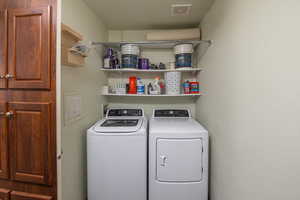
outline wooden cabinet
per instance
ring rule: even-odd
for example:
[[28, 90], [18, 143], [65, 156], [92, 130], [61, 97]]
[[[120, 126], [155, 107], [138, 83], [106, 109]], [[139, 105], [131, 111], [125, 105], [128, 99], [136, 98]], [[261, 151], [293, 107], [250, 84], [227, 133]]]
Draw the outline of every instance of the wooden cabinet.
[[56, 155], [56, 83], [55, 79], [56, 61], [56, 32], [57, 0], [0, 0], [0, 200], [57, 200]]
[[7, 120], [5, 116], [6, 111], [7, 111], [5, 103], [0, 103], [0, 178], [7, 179], [8, 177], [8, 142], [7, 125]]
[[9, 200], [10, 191], [6, 189], [1, 189], [0, 187], [0, 200]]
[[7, 73], [7, 11], [6, 9], [4, 10], [0, 10], [0, 42], [1, 46], [0, 51], [0, 89], [2, 88], [6, 88], [6, 80], [4, 77]]
[[29, 193], [19, 192], [13, 191], [10, 196], [11, 196], [10, 200], [52, 200], [53, 198], [51, 196], [41, 195]]
[[8, 110], [13, 113], [9, 121], [10, 140], [12, 148], [10, 150], [11, 180], [42, 184], [51, 184], [51, 168], [52, 164], [51, 159], [51, 152], [56, 151], [51, 140], [51, 128], [50, 103], [31, 103], [25, 102], [23, 103], [8, 103]]
[[[55, 151], [54, 143], [53, 143], [51, 135], [51, 103], [44, 103], [17, 102], [13, 103], [8, 103], [8, 109], [6, 103], [0, 103], [0, 158], [1, 156], [0, 165], [0, 178], [5, 179], [9, 178], [8, 162], [10, 167], [11, 180], [33, 183], [50, 185], [52, 182], [53, 173], [52, 166], [52, 156]], [[8, 152], [10, 152], [9, 160], [8, 157]], [[8, 145], [8, 140], [10, 141], [10, 145]], [[7, 120], [9, 125], [7, 128]]]
[[0, 52], [0, 88], [6, 88], [8, 82], [8, 88], [33, 89], [50, 89], [51, 84], [51, 42], [50, 44], [51, 36], [51, 11], [50, 7], [44, 7], [40, 8], [24, 8], [0, 10], [0, 41], [1, 45]]
[[40, 8], [30, 8], [8, 9], [8, 28], [9, 32], [8, 37], [8, 74], [12, 76], [9, 77], [8, 86], [10, 88], [20, 88], [43, 89], [50, 89], [50, 68], [51, 64], [50, 59], [50, 26], [51, 22], [50, 7], [44, 7]]
[[0, 200], [53, 200], [53, 197], [45, 195], [41, 195], [37, 194], [22, 192], [14, 191], [10, 192], [12, 191], [5, 189], [1, 189], [0, 187]]

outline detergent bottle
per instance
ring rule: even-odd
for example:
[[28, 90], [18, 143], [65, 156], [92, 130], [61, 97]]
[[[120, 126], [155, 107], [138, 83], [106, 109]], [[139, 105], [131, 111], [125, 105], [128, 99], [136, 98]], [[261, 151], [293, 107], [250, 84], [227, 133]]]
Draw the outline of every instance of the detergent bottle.
[[156, 77], [153, 84], [153, 94], [157, 95], [161, 94], [161, 88], [160, 81], [160, 77]]
[[137, 78], [137, 94], [145, 94], [145, 86], [142, 81], [141, 78]]

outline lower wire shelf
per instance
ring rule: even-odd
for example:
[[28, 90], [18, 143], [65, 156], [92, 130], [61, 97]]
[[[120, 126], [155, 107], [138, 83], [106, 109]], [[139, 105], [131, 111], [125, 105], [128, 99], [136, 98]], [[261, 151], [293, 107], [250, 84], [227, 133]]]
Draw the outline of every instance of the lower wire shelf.
[[120, 94], [109, 93], [105, 94], [101, 94], [104, 96], [116, 96], [137, 97], [192, 97], [201, 96], [202, 94], [203, 93], [191, 94], [170, 94], [172, 95], [167, 94], [155, 95], [139, 94]]

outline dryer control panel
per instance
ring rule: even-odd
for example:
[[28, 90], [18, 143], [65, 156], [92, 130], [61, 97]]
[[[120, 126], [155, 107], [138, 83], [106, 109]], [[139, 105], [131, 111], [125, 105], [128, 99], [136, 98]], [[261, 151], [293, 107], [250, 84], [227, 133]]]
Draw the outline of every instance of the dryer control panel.
[[191, 117], [190, 113], [188, 109], [155, 109], [153, 113], [153, 117], [156, 118], [166, 117], [169, 118], [189, 118]]

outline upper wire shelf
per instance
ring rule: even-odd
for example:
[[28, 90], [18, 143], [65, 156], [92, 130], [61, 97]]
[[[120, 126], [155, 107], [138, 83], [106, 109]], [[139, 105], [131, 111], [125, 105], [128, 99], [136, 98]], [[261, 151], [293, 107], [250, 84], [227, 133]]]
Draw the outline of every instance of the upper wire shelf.
[[212, 41], [210, 40], [177, 40], [171, 41], [168, 40], [164, 41], [148, 41], [128, 42], [91, 42], [92, 45], [102, 45], [106, 47], [116, 48], [120, 48], [123, 45], [129, 44], [133, 44], [138, 46], [142, 48], [160, 48], [165, 49], [172, 48], [177, 45], [182, 44], [193, 44], [193, 47], [196, 48], [200, 45], [206, 45], [208, 48], [212, 43]]

